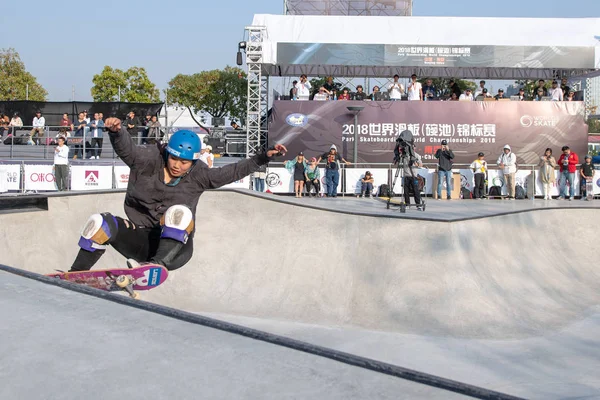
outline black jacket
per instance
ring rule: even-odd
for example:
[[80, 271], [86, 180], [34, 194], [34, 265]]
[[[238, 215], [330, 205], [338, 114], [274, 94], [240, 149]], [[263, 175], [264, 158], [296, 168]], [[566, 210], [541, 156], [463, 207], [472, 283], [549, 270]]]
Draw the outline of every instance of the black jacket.
[[448, 171], [452, 169], [453, 162], [452, 160], [454, 157], [452, 150], [449, 150], [443, 151], [439, 148], [436, 152], [435, 157], [439, 159], [439, 170]]
[[120, 132], [115, 133], [109, 132], [110, 140], [115, 151], [124, 163], [130, 167], [130, 172], [124, 207], [127, 218], [140, 227], [154, 227], [160, 224], [160, 220], [162, 216], [170, 206], [181, 204], [189, 207], [195, 215], [196, 208], [199, 198], [206, 189], [215, 189], [240, 179], [259, 169], [261, 165], [268, 163], [269, 159], [265, 153], [259, 154], [251, 158], [219, 168], [210, 168], [204, 163], [198, 160], [188, 173], [176, 186], [167, 186], [164, 182], [164, 170], [165, 162], [163, 148], [156, 145], [136, 146], [124, 125]]

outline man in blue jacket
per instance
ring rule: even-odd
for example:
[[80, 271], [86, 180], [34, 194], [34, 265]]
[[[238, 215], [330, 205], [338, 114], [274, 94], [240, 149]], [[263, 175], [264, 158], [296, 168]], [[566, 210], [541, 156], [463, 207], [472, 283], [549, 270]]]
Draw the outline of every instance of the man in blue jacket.
[[220, 168], [208, 168], [205, 163], [199, 162], [201, 145], [198, 135], [190, 131], [177, 131], [166, 146], [136, 146], [131, 136], [118, 118], [108, 118], [105, 123], [113, 148], [122, 161], [131, 168], [124, 206], [128, 220], [108, 213], [93, 214], [84, 225], [79, 242], [80, 249], [70, 271], [90, 270], [110, 245], [127, 258], [130, 267], [146, 262], [163, 265], [169, 270], [175, 270], [185, 265], [192, 258], [195, 227], [195, 212], [199, 198], [205, 190], [218, 188], [247, 176], [269, 162], [275, 156], [284, 155], [287, 150], [283, 145], [276, 145], [265, 153], [260, 153], [251, 158]]

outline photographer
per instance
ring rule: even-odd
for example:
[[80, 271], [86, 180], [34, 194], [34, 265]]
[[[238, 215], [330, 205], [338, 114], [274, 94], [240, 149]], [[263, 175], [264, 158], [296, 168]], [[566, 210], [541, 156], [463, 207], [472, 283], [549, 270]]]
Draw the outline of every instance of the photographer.
[[[395, 156], [394, 161], [394, 165], [400, 162], [403, 167], [403, 194], [406, 205], [410, 205], [410, 191], [412, 190], [417, 207], [421, 207], [422, 205], [421, 197], [418, 185], [417, 173], [413, 170], [422, 166], [421, 156], [415, 152], [412, 144], [412, 140], [408, 143], [399, 138], [394, 151]], [[406, 132], [410, 133], [410, 137], [412, 138], [412, 134], [410, 131], [405, 131], [401, 134], [401, 138]]]
[[447, 200], [451, 200], [452, 182], [452, 168], [453, 164], [454, 154], [450, 149], [448, 145], [447, 140], [442, 140], [441, 144], [441, 148], [436, 151], [435, 156], [439, 160], [438, 173], [438, 181], [437, 194], [438, 200], [441, 200], [442, 192], [442, 180], [444, 176], [446, 180], [446, 184]]

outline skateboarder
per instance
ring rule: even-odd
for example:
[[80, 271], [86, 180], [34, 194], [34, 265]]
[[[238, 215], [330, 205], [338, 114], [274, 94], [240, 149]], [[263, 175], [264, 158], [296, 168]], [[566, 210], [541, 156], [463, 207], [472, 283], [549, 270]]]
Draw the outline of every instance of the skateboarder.
[[593, 197], [593, 187], [594, 167], [592, 163], [592, 157], [589, 155], [585, 155], [585, 163], [581, 165], [580, 173], [581, 175], [581, 185], [582, 195], [581, 200], [588, 201]]
[[165, 266], [169, 270], [175, 270], [185, 265], [192, 258], [193, 246], [195, 211], [199, 198], [205, 190], [217, 188], [245, 177], [269, 162], [275, 156], [284, 155], [287, 150], [283, 145], [276, 145], [265, 153], [260, 153], [251, 158], [220, 168], [208, 168], [200, 159], [201, 143], [198, 135], [190, 131], [179, 131], [174, 134], [167, 145], [136, 146], [123, 123], [117, 118], [109, 118], [104, 122], [113, 148], [122, 161], [131, 168], [124, 206], [128, 220], [106, 212], [90, 216], [83, 228], [79, 242], [80, 249], [70, 271], [81, 271], [91, 269], [110, 245], [127, 258], [129, 267], [134, 267], [141, 263], [149, 262]]

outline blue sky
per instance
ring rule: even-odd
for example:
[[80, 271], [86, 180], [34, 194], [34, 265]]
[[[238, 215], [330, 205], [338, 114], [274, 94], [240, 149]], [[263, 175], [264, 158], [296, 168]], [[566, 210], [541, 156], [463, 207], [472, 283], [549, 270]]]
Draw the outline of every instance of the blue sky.
[[[49, 99], [53, 101], [71, 101], [71, 87], [75, 86], [75, 100], [90, 100], [91, 78], [106, 65], [125, 69], [131, 66], [145, 67], [151, 79], [161, 90], [167, 87], [168, 81], [178, 73], [191, 73], [235, 64], [237, 43], [242, 40], [245, 26], [251, 23], [253, 15], [257, 13], [282, 14], [283, 0], [214, 1], [198, 0], [175, 0], [170, 2], [151, 0], [104, 1], [96, 4], [70, 0], [62, 0], [59, 7], [54, 1], [29, 0], [21, 18], [14, 18], [5, 13], [0, 18], [0, 48], [13, 47], [18, 51], [27, 68], [49, 92]], [[572, 0], [568, 2], [553, 0], [414, 0], [414, 15], [526, 17], [600, 17], [600, 0]]]

